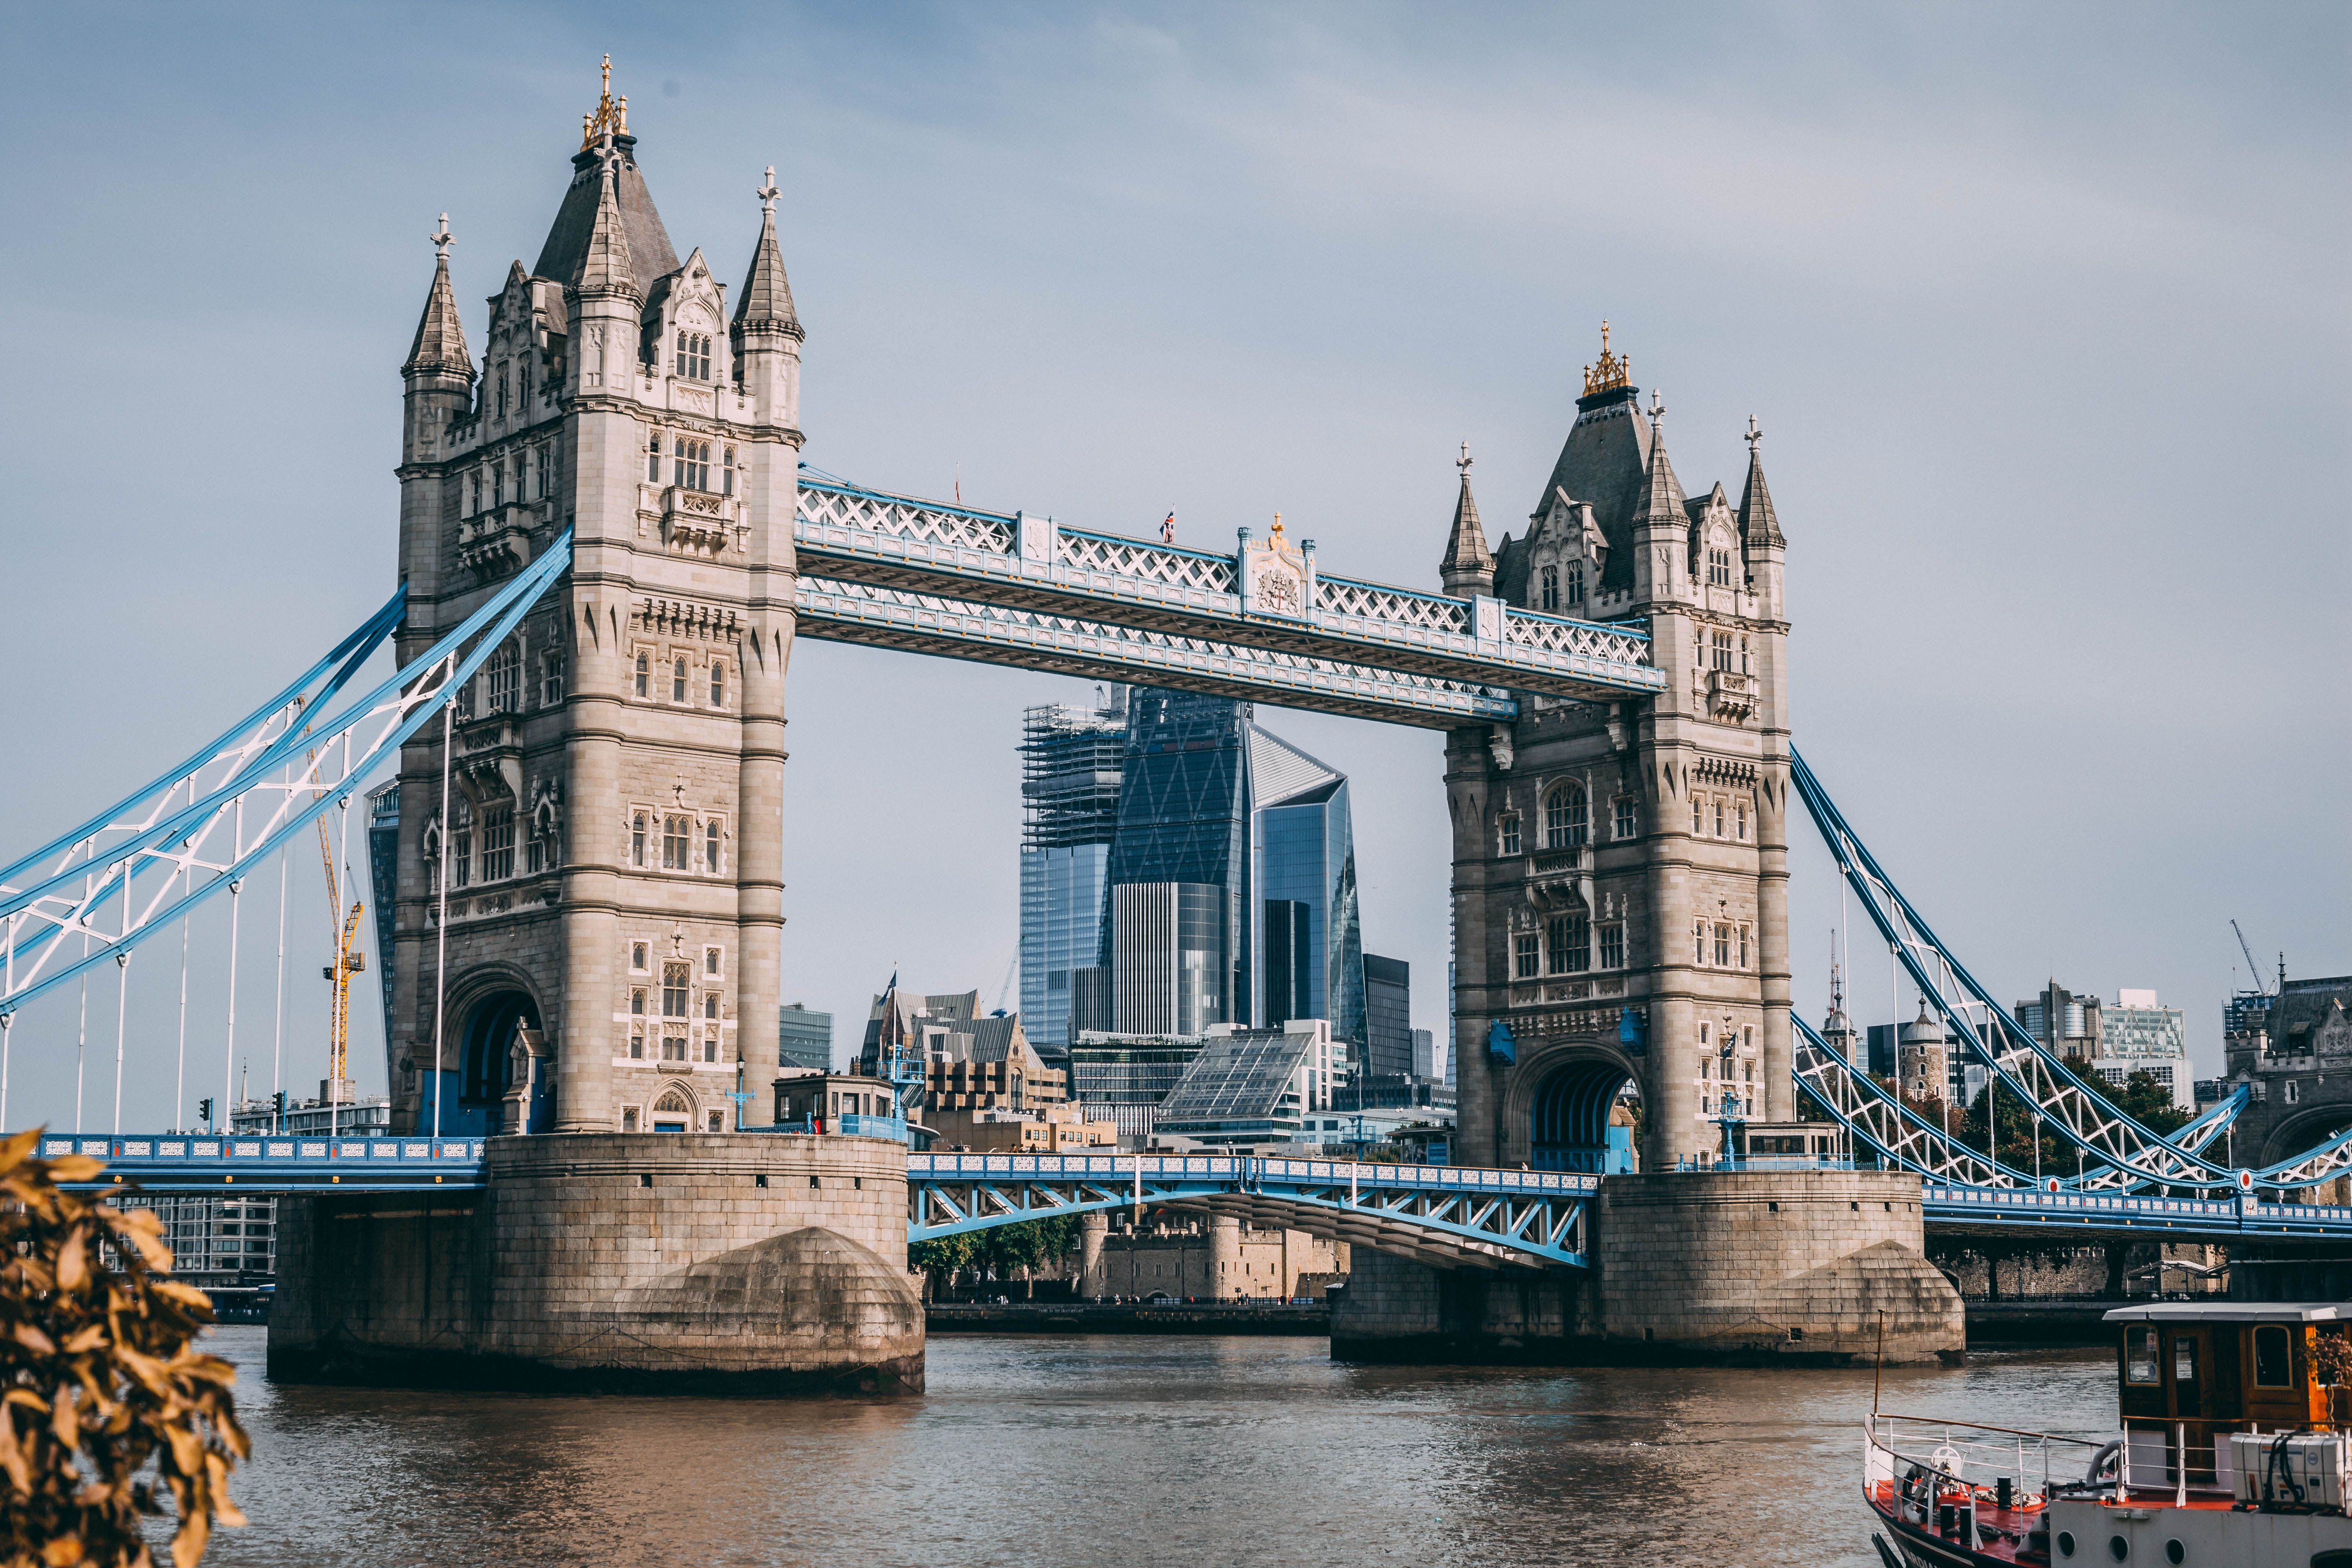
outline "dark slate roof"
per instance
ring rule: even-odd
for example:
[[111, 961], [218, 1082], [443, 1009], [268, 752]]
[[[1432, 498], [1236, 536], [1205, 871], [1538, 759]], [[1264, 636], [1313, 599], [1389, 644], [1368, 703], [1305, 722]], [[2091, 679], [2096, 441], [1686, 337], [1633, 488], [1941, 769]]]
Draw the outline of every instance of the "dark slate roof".
[[403, 374], [442, 373], [471, 376], [473, 366], [459, 321], [445, 251], [437, 259], [436, 272], [409, 355], [403, 367]]
[[761, 228], [734, 317], [734, 325], [785, 331], [798, 337], [801, 331], [775, 232], [772, 207], [763, 211]]
[[[657, 278], [677, 270], [680, 264], [646, 185], [634, 160], [635, 137], [623, 136], [613, 141], [620, 167], [615, 185], [620, 216], [635, 276], [640, 279]], [[585, 257], [598, 202], [596, 173], [601, 160], [598, 149], [589, 148], [572, 157], [574, 174], [533, 271], [533, 275], [570, 282]]]
[[[1637, 407], [1638, 388], [1628, 385], [1578, 399], [1578, 415], [1534, 510], [1538, 515], [1547, 509], [1556, 486], [1579, 501], [1590, 503], [1609, 551], [1598, 590], [1606, 593], [1629, 592], [1633, 583], [1633, 516], [1646, 487], [1650, 432]], [[1496, 595], [1523, 603], [1527, 568], [1524, 540], [1516, 550], [1507, 535], [1498, 554]]]
[[1739, 521], [1743, 537], [1748, 547], [1784, 546], [1786, 542], [1781, 532], [1760, 465], [1760, 456], [1756, 446], [1751, 444], [1750, 461], [1739, 509]]

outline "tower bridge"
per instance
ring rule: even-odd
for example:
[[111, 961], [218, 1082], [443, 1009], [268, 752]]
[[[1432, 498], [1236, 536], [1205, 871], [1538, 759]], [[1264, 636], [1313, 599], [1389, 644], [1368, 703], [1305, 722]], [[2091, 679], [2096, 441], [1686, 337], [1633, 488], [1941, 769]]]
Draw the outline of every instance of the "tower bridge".
[[[485, 1280], [528, 1254], [537, 1288], [579, 1261], [512, 1216], [584, 1236], [630, 1224], [628, 1290], [678, 1292], [711, 1269], [857, 1275], [904, 1363], [906, 1241], [1050, 1214], [1204, 1209], [1353, 1239], [1381, 1258], [1356, 1295], [1467, 1321], [1427, 1270], [1546, 1279], [1553, 1330], [1591, 1318], [1563, 1278], [1680, 1250], [1699, 1268], [1715, 1235], [1790, 1210], [1777, 1257], [1819, 1297], [1902, 1301], [1929, 1344], [1948, 1291], [1916, 1255], [1921, 1226], [2238, 1238], [2352, 1235], [2352, 1210], [2297, 1201], [2352, 1170], [2352, 1137], [2329, 1126], [2243, 1170], [2211, 1158], [2246, 1094], [2169, 1140], [2137, 1125], [2004, 1016], [1878, 865], [1791, 744], [1782, 533], [1752, 419], [1740, 491], [1685, 489], [1667, 453], [1664, 401], [1646, 406], [1606, 335], [1525, 532], [1489, 543], [1465, 457], [1432, 590], [1354, 578], [1276, 521], [1216, 552], [901, 495], [824, 474], [801, 459], [801, 343], [769, 172], [742, 282], [731, 292], [698, 247], [680, 261], [654, 203], [620, 100], [594, 110], [537, 262], [509, 266], [476, 353], [459, 320], [445, 219], [404, 379], [396, 587], [381, 612], [216, 740], [0, 872], [0, 1121], [23, 1009], [110, 964], [198, 915], [236, 927], [242, 879], [378, 773], [396, 782], [387, 1061], [394, 1137], [380, 1140], [202, 1139], [109, 1131], [110, 1171], [160, 1189], [298, 1194], [316, 1235], [292, 1253], [328, 1278], [352, 1237], [397, 1232], [420, 1258], [459, 1246]], [[798, 637], [1180, 688], [1445, 731], [1442, 797], [1452, 847], [1460, 1165], [1440, 1169], [1294, 1161], [1087, 1156], [1104, 1166], [912, 1154], [772, 1131], [762, 1089], [776, 1076], [784, 871], [797, 830], [783, 799], [786, 675]], [[1787, 894], [1790, 802], [1817, 827], [1864, 909], [1954, 1036], [2080, 1152], [2072, 1174], [2011, 1171], [1923, 1121], [1790, 1011]], [[1720, 1157], [1729, 1129], [1801, 1120], [1832, 1130], [1837, 1152], [1802, 1172]], [[1610, 1106], [1630, 1082], [1642, 1100], [1642, 1193], [1599, 1178]], [[656, 1243], [722, 1193], [761, 1216], [719, 1257]], [[418, 1300], [461, 1340], [545, 1359], [489, 1330], [483, 1298]], [[310, 1356], [346, 1329], [324, 1284], [304, 1298]], [[362, 692], [359, 670], [387, 645], [398, 673]], [[866, 1249], [863, 1262], [804, 1239], [814, 1226]], [[856, 1359], [838, 1333], [813, 1356]]]

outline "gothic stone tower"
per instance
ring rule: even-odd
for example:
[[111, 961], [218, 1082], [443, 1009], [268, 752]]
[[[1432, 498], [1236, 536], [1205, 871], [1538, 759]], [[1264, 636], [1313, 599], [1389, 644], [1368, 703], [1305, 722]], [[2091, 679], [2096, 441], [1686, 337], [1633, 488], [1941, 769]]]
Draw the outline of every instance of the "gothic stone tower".
[[[777, 1056], [784, 680], [793, 642], [800, 329], [774, 234], [772, 170], [749, 275], [732, 313], [699, 248], [679, 262], [636, 163], [624, 100], [610, 96], [588, 118], [569, 184], [535, 267], [516, 262], [493, 299], [479, 373], [467, 353], [443, 251], [406, 364], [399, 567], [409, 594], [400, 656], [412, 658], [570, 528], [572, 565], [459, 699], [444, 823], [442, 725], [430, 724], [404, 750], [394, 948], [398, 984], [388, 1053], [397, 1128], [428, 1131], [435, 1122], [436, 1001], [443, 1005], [437, 1087], [443, 1131], [707, 1130], [734, 1126], [739, 1073], [751, 1089], [743, 1122], [763, 1123]], [[435, 929], [445, 850], [450, 867], [445, 988]]]
[[1694, 500], [1679, 485], [1663, 443], [1663, 407], [1642, 412], [1624, 362], [1607, 349], [1601, 361], [1588, 369], [1577, 416], [1526, 534], [1489, 554], [1470, 491], [1467, 458], [1443, 576], [1449, 594], [1490, 593], [1526, 609], [1595, 622], [1646, 621], [1667, 689], [1651, 700], [1601, 705], [1526, 697], [1517, 723], [1456, 731], [1448, 738], [1446, 784], [1454, 827], [1459, 1136], [1465, 1163], [1596, 1169], [1612, 1100], [1629, 1077], [1641, 1089], [1643, 1169], [1655, 1171], [1720, 1148], [1727, 1095], [1747, 1121], [1791, 1119], [1785, 829], [1788, 742], [1782, 539], [1751, 437], [1746, 489], [1736, 510], [1719, 485]]

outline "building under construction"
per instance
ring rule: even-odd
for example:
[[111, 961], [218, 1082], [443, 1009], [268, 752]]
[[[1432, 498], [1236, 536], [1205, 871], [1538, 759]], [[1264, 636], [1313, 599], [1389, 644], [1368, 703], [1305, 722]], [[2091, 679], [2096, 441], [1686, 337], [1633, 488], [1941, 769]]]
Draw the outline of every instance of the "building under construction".
[[1040, 1047], [1065, 1050], [1081, 1027], [1108, 1027], [1108, 995], [1098, 963], [1102, 906], [1118, 809], [1127, 731], [1128, 688], [1113, 684], [1096, 706], [1048, 705], [1026, 710], [1022, 742], [1024, 826], [1021, 852], [1021, 1011], [1030, 1041]]

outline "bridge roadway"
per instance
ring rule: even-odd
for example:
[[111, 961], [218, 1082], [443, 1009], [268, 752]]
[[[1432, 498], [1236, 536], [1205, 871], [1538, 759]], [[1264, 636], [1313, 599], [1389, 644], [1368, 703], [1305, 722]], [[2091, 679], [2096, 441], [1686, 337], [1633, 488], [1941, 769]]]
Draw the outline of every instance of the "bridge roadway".
[[[1590, 1244], [1587, 1208], [1601, 1178], [1587, 1173], [1217, 1155], [908, 1153], [909, 1240], [920, 1240], [1039, 1218], [1150, 1206], [1232, 1215], [1451, 1268], [1583, 1267]], [[172, 1133], [127, 1137], [47, 1136], [40, 1146], [46, 1158], [79, 1152], [107, 1162], [109, 1180], [80, 1184], [99, 1192], [123, 1181], [152, 1193], [269, 1195], [345, 1189], [388, 1191], [482, 1188], [485, 1141], [366, 1137], [216, 1136]], [[2188, 1242], [2352, 1238], [2352, 1206], [2265, 1203], [2250, 1194], [2220, 1199], [1966, 1186], [1927, 1179], [1923, 1188], [1925, 1223], [1938, 1232], [2131, 1235]]]

